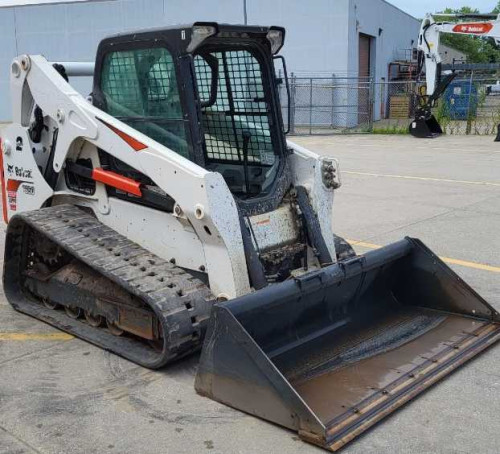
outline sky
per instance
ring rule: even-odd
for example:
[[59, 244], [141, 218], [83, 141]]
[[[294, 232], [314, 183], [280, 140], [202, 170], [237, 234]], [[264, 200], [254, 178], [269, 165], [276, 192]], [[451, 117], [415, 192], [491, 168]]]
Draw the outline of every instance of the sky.
[[498, 2], [495, 0], [387, 0], [391, 3], [412, 15], [422, 19], [426, 12], [440, 12], [447, 7], [454, 8], [459, 8], [463, 6], [470, 6], [478, 9], [482, 12], [490, 12], [495, 7]]

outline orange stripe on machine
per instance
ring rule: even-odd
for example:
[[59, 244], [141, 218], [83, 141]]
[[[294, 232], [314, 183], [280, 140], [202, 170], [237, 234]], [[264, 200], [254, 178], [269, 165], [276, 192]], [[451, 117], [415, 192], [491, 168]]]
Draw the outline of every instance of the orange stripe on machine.
[[17, 211], [17, 192], [21, 184], [25, 183], [25, 181], [9, 179], [6, 184], [7, 196], [9, 209], [12, 211]]
[[140, 183], [130, 178], [121, 175], [111, 171], [107, 171], [100, 168], [95, 168], [92, 172], [92, 179], [105, 184], [124, 191], [142, 198], [142, 192], [140, 188]]
[[480, 23], [468, 23], [458, 24], [454, 26], [453, 31], [458, 33], [477, 34], [485, 34], [489, 32], [494, 26], [490, 23], [484, 23], [478, 22]]
[[99, 118], [98, 119], [110, 129], [123, 139], [126, 143], [136, 151], [140, 151], [148, 147], [144, 144], [136, 139], [110, 124]]

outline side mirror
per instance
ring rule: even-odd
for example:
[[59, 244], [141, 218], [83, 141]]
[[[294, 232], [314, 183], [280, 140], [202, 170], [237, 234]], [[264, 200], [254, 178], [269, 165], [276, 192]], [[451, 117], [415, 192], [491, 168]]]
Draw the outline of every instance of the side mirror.
[[[287, 98], [287, 125], [285, 129], [284, 128], [284, 133], [287, 134], [290, 132], [291, 110], [291, 95], [288, 77], [286, 62], [285, 58], [281, 55], [276, 55], [272, 57], [274, 61], [280, 60], [281, 62], [284, 78], [280, 77], [276, 77], [275, 82], [278, 87], [283, 84], [284, 79]], [[275, 65], [275, 73], [276, 71], [276, 63]]]

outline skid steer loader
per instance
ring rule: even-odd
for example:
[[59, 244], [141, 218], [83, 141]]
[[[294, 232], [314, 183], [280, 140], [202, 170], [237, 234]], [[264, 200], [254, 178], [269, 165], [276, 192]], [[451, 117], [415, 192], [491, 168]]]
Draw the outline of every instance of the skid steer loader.
[[[288, 80], [276, 77], [275, 64], [286, 70], [284, 59], [277, 55], [284, 42], [285, 30], [279, 27], [238, 26], [210, 22], [110, 36], [99, 44], [95, 65], [50, 62], [40, 55], [21, 55], [10, 65], [13, 122], [2, 131], [1, 175], [4, 220], [8, 222], [3, 278], [6, 296], [14, 308], [146, 367], [159, 368], [203, 348], [195, 387], [198, 393], [299, 432], [300, 438], [334, 451], [500, 338], [500, 315], [417, 239], [408, 238], [363, 256], [355, 256], [348, 244], [332, 233], [333, 196], [340, 183], [338, 162], [286, 141], [278, 89], [280, 82], [285, 93]], [[92, 95], [86, 100], [71, 87], [67, 78], [92, 72], [94, 79]]]

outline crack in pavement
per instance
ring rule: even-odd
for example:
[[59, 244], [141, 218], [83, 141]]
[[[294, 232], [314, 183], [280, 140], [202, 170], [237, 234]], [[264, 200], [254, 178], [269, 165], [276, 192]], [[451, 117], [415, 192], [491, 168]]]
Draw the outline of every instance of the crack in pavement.
[[13, 433], [8, 430], [4, 427], [0, 425], [0, 430], [2, 431], [23, 445], [28, 448], [33, 452], [37, 454], [43, 454], [42, 452], [31, 445]]

